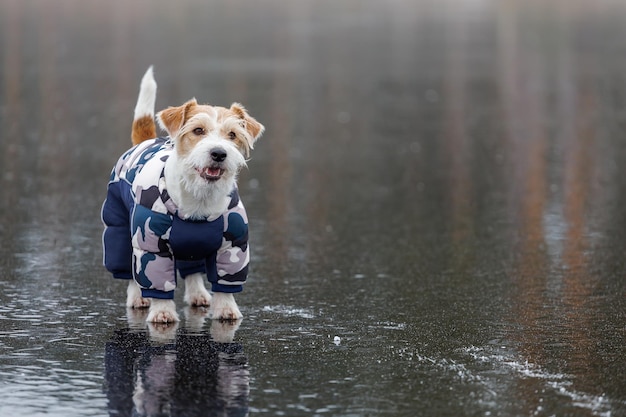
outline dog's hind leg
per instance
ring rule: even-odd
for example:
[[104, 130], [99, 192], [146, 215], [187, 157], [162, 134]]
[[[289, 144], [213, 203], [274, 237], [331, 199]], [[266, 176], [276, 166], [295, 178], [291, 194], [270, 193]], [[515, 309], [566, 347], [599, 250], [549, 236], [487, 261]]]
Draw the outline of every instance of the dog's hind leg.
[[127, 291], [126, 307], [131, 308], [146, 308], [150, 306], [150, 299], [142, 297], [141, 289], [134, 279], [131, 279], [128, 286]]
[[205, 287], [203, 274], [199, 273], [194, 273], [184, 278], [185, 284], [185, 290], [184, 301], [188, 304], [194, 306], [209, 306], [211, 301], [211, 295]]

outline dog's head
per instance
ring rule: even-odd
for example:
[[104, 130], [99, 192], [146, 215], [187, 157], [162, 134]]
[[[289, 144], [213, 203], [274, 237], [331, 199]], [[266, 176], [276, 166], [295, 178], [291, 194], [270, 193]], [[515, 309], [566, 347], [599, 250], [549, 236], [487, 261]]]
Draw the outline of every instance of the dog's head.
[[233, 103], [230, 108], [199, 104], [193, 99], [178, 107], [170, 107], [158, 113], [157, 118], [161, 127], [165, 129], [174, 141], [177, 158], [181, 165], [181, 176], [186, 189], [194, 191], [226, 181], [234, 181], [240, 168], [246, 165], [246, 160], [256, 141], [264, 131], [264, 126], [249, 115], [244, 107], [238, 103]]

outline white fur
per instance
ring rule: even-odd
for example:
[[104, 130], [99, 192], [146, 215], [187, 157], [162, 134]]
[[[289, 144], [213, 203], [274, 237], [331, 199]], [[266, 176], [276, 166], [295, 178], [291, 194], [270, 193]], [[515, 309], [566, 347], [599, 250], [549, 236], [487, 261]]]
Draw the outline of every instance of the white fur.
[[211, 301], [211, 296], [204, 286], [204, 278], [202, 274], [198, 273], [191, 274], [185, 278], [185, 290], [184, 301], [188, 304], [194, 306], [209, 306]]
[[144, 75], [141, 82], [139, 95], [134, 112], [134, 119], [136, 120], [144, 116], [150, 116], [154, 114], [154, 111], [156, 96], [157, 85], [153, 73], [153, 68], [151, 65]]
[[242, 156], [231, 144], [225, 144], [231, 146], [234, 150], [226, 149], [229, 155], [224, 162], [225, 172], [220, 180], [209, 183], [198, 175], [195, 167], [203, 167], [210, 164], [209, 158], [212, 141], [202, 140], [186, 158], [182, 159], [174, 151], [165, 163], [165, 179], [169, 195], [178, 207], [183, 217], [191, 219], [198, 219], [207, 218], [211, 220], [222, 214], [227, 208], [230, 201], [229, 195], [236, 183], [238, 167], [229, 161], [233, 152], [237, 155]]
[[237, 320], [242, 318], [243, 316], [240, 311], [234, 298], [233, 294], [227, 293], [214, 293], [209, 311], [209, 315], [212, 319], [216, 319]]
[[150, 299], [142, 297], [141, 289], [134, 279], [131, 279], [127, 288], [127, 295], [126, 306], [129, 308], [146, 308], [150, 306]]
[[150, 309], [146, 320], [149, 322], [167, 323], [171, 323], [179, 321], [174, 300], [167, 300], [155, 298], [151, 300]]

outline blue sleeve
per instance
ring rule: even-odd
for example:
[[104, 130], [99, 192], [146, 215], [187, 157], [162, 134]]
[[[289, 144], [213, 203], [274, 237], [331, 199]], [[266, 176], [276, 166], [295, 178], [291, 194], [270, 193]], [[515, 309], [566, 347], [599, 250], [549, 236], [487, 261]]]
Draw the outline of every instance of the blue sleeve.
[[112, 273], [115, 278], [126, 279], [132, 279], [132, 273], [131, 267], [132, 259], [132, 254], [130, 220], [130, 214], [133, 204], [129, 184], [123, 181], [109, 183], [107, 197], [103, 205], [101, 215], [102, 221], [105, 227], [103, 234], [103, 263], [107, 270]]
[[217, 282], [212, 282], [212, 290], [215, 292], [228, 292], [230, 293], [242, 291], [244, 285], [247, 279], [249, 259], [248, 234], [248, 222], [246, 213], [243, 204], [239, 201], [237, 205], [229, 210], [225, 217], [223, 237], [222, 244], [216, 255], [216, 262]]

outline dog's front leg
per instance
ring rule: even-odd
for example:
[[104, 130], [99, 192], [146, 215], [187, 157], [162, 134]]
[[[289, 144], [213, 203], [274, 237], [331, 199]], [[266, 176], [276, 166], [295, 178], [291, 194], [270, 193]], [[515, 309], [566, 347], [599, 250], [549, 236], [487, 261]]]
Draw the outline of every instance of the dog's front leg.
[[127, 293], [126, 306], [129, 308], [146, 308], [150, 306], [150, 299], [142, 297], [141, 289], [134, 279], [131, 279], [127, 288]]
[[151, 302], [150, 309], [146, 321], [154, 323], [169, 323], [178, 322], [179, 320], [174, 300], [166, 299], [160, 299], [154, 298]]
[[233, 294], [216, 292], [212, 296], [210, 311], [209, 309], [209, 314], [212, 319], [223, 320], [237, 320], [242, 318], [243, 316], [240, 311], [234, 298]]
[[185, 290], [184, 301], [191, 306], [209, 306], [211, 302], [211, 296], [204, 285], [204, 276], [200, 273], [194, 273], [184, 278], [185, 284]]

